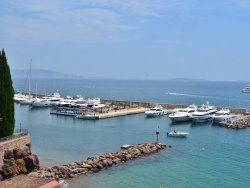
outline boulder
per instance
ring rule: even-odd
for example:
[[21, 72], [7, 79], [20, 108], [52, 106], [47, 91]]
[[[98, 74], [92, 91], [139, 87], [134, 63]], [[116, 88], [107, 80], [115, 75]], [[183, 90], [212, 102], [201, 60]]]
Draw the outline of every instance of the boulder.
[[9, 150], [5, 150], [4, 157], [6, 159], [13, 159], [14, 157], [13, 151]]
[[32, 154], [24, 158], [24, 161], [26, 165], [27, 171], [28, 173], [31, 172], [36, 169], [39, 169], [39, 161], [36, 155]]
[[14, 171], [13, 166], [11, 166], [8, 164], [4, 164], [2, 167], [1, 172], [2, 177], [3, 175], [3, 179], [7, 179], [13, 177], [15, 175]]
[[84, 163], [81, 165], [83, 168], [91, 169], [93, 167], [91, 165]]
[[27, 169], [25, 164], [24, 159], [17, 159], [15, 162], [15, 163], [17, 167], [18, 173], [21, 174], [27, 174]]

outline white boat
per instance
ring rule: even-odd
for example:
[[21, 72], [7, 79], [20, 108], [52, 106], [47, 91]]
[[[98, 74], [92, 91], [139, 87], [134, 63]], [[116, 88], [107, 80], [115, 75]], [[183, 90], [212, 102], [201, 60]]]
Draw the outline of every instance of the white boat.
[[191, 105], [186, 108], [180, 109], [176, 112], [171, 114], [168, 115], [170, 116], [168, 116], [172, 122], [179, 122], [192, 120], [192, 118], [190, 116], [195, 112], [196, 112], [198, 107], [197, 106], [193, 104], [194, 105]]
[[50, 100], [48, 99], [35, 99], [37, 100], [33, 101], [31, 105], [33, 106], [31, 107], [51, 107], [52, 105]]
[[86, 111], [85, 111], [81, 114], [76, 116], [76, 118], [83, 119], [98, 119], [98, 115], [97, 117], [96, 114], [92, 111], [88, 111], [90, 110]]
[[50, 112], [50, 114], [61, 115], [67, 116], [71, 116], [76, 117], [78, 114], [72, 110], [69, 110], [56, 108], [54, 110], [53, 108]]
[[161, 105], [156, 105], [155, 107], [151, 108], [145, 112], [146, 116], [148, 117], [152, 117], [159, 116], [167, 114], [167, 111], [164, 109], [163, 108]]
[[217, 110], [214, 106], [210, 106], [208, 100], [206, 105], [203, 104], [200, 108], [198, 108], [196, 112], [192, 113], [190, 117], [191, 117], [194, 123], [198, 123], [203, 122], [212, 121], [213, 119], [212, 114], [213, 114], [217, 112]]
[[250, 93], [250, 85], [248, 85], [242, 89], [242, 93]]
[[222, 109], [218, 111], [214, 114], [212, 115], [213, 119], [214, 124], [215, 123], [218, 123], [222, 121], [227, 121], [231, 120], [236, 117], [236, 115], [232, 113], [231, 113], [229, 109], [226, 109], [222, 108]]
[[63, 98], [61, 98], [59, 93], [58, 92], [58, 91], [52, 94], [53, 95], [48, 95], [44, 97], [40, 98], [38, 98], [34, 101], [33, 101], [31, 105], [33, 106], [31, 107], [49, 107], [54, 106]]
[[177, 131], [167, 132], [167, 136], [172, 137], [185, 137], [190, 133], [184, 132], [183, 132], [176, 130]]
[[92, 109], [95, 109], [102, 108], [106, 107], [106, 104], [98, 103], [94, 103], [92, 107]]

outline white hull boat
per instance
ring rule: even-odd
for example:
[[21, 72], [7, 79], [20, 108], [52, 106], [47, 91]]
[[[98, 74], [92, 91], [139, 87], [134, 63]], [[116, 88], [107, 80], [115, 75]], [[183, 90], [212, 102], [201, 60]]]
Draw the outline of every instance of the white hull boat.
[[199, 108], [198, 108], [196, 112], [192, 113], [193, 114], [189, 117], [191, 117], [193, 122], [195, 123], [199, 123], [211, 121], [213, 120], [212, 114], [216, 113], [217, 111], [217, 110], [214, 106], [210, 106], [208, 101], [206, 105], [203, 105]]
[[178, 122], [189, 121], [193, 119], [190, 116], [197, 110], [197, 106], [193, 105], [192, 105], [188, 107], [183, 109], [179, 109], [179, 111], [171, 114], [168, 116], [172, 122]]
[[31, 103], [32, 107], [51, 107], [52, 105], [50, 101], [51, 100], [45, 99], [39, 99], [35, 100], [32, 104]]
[[177, 130], [178, 131], [167, 132], [167, 136], [172, 137], [182, 137], [182, 138], [187, 136], [189, 133], [185, 132], [181, 132]]
[[95, 113], [91, 111], [89, 111], [85, 112], [87, 111], [83, 112], [82, 114], [76, 116], [76, 118], [83, 119], [98, 119], [98, 115], [97, 117]]
[[229, 109], [222, 109], [216, 112], [216, 113], [212, 115], [213, 119], [214, 124], [215, 123], [218, 123], [224, 121], [229, 121], [236, 117], [236, 115], [232, 113], [231, 114]]
[[242, 89], [242, 93], [250, 93], [250, 85], [246, 86], [246, 87]]
[[70, 110], [56, 109], [52, 109], [50, 112], [50, 114], [60, 115], [69, 116], [76, 117], [77, 115], [74, 111]]
[[149, 117], [157, 117], [167, 114], [167, 110], [163, 109], [162, 106], [158, 105], [154, 106], [156, 107], [150, 109], [145, 112], [146, 116]]

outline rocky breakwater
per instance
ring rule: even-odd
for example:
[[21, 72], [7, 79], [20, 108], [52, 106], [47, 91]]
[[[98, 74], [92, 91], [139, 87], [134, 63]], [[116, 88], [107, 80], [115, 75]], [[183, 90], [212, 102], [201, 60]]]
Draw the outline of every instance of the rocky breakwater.
[[87, 160], [72, 163], [72, 164], [67, 165], [50, 167], [42, 168], [39, 171], [28, 174], [31, 176], [43, 178], [53, 179], [57, 180], [62, 179], [67, 179], [75, 177], [78, 175], [82, 174], [93, 173], [99, 172], [100, 170], [105, 169], [114, 165], [124, 163], [130, 160], [149, 155], [159, 151], [166, 148], [166, 144], [156, 143], [147, 143], [143, 144], [139, 144], [136, 146], [132, 146], [114, 153], [109, 153], [105, 154], [95, 157], [88, 157]]
[[8, 179], [14, 176], [16, 176], [22, 174], [28, 174], [33, 171], [39, 170], [39, 162], [38, 157], [34, 154], [32, 154], [30, 148], [30, 144], [25, 144], [27, 145], [21, 148], [17, 148], [12, 150], [5, 150], [4, 155], [4, 160], [3, 158], [4, 163], [0, 168], [0, 180], [3, 180]]

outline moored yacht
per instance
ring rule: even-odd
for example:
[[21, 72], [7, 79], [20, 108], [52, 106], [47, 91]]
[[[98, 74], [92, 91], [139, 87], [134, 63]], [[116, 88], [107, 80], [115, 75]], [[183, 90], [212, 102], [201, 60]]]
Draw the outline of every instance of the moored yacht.
[[193, 119], [190, 117], [194, 112], [196, 112], [198, 107], [197, 106], [193, 104], [186, 108], [180, 109], [176, 112], [171, 114], [168, 116], [172, 122], [175, 122], [188, 121]]
[[164, 109], [163, 108], [161, 105], [156, 105], [155, 107], [151, 108], [145, 112], [146, 116], [148, 117], [152, 117], [159, 116], [167, 114], [167, 111]]
[[216, 113], [217, 111], [217, 110], [214, 106], [210, 106], [208, 100], [206, 105], [203, 104], [200, 108], [198, 108], [196, 112], [192, 113], [191, 117], [194, 123], [204, 122], [208, 121], [212, 121], [213, 119], [212, 114]]
[[32, 107], [49, 107], [54, 106], [63, 98], [61, 98], [59, 93], [57, 92], [59, 91], [55, 92], [54, 94], [45, 96], [46, 97], [38, 98], [34, 101], [31, 103]]
[[236, 115], [232, 113], [231, 114], [229, 109], [226, 109], [222, 108], [222, 109], [218, 111], [214, 114], [212, 115], [213, 121], [214, 123], [218, 123], [222, 121], [227, 121], [231, 120], [236, 117]]

